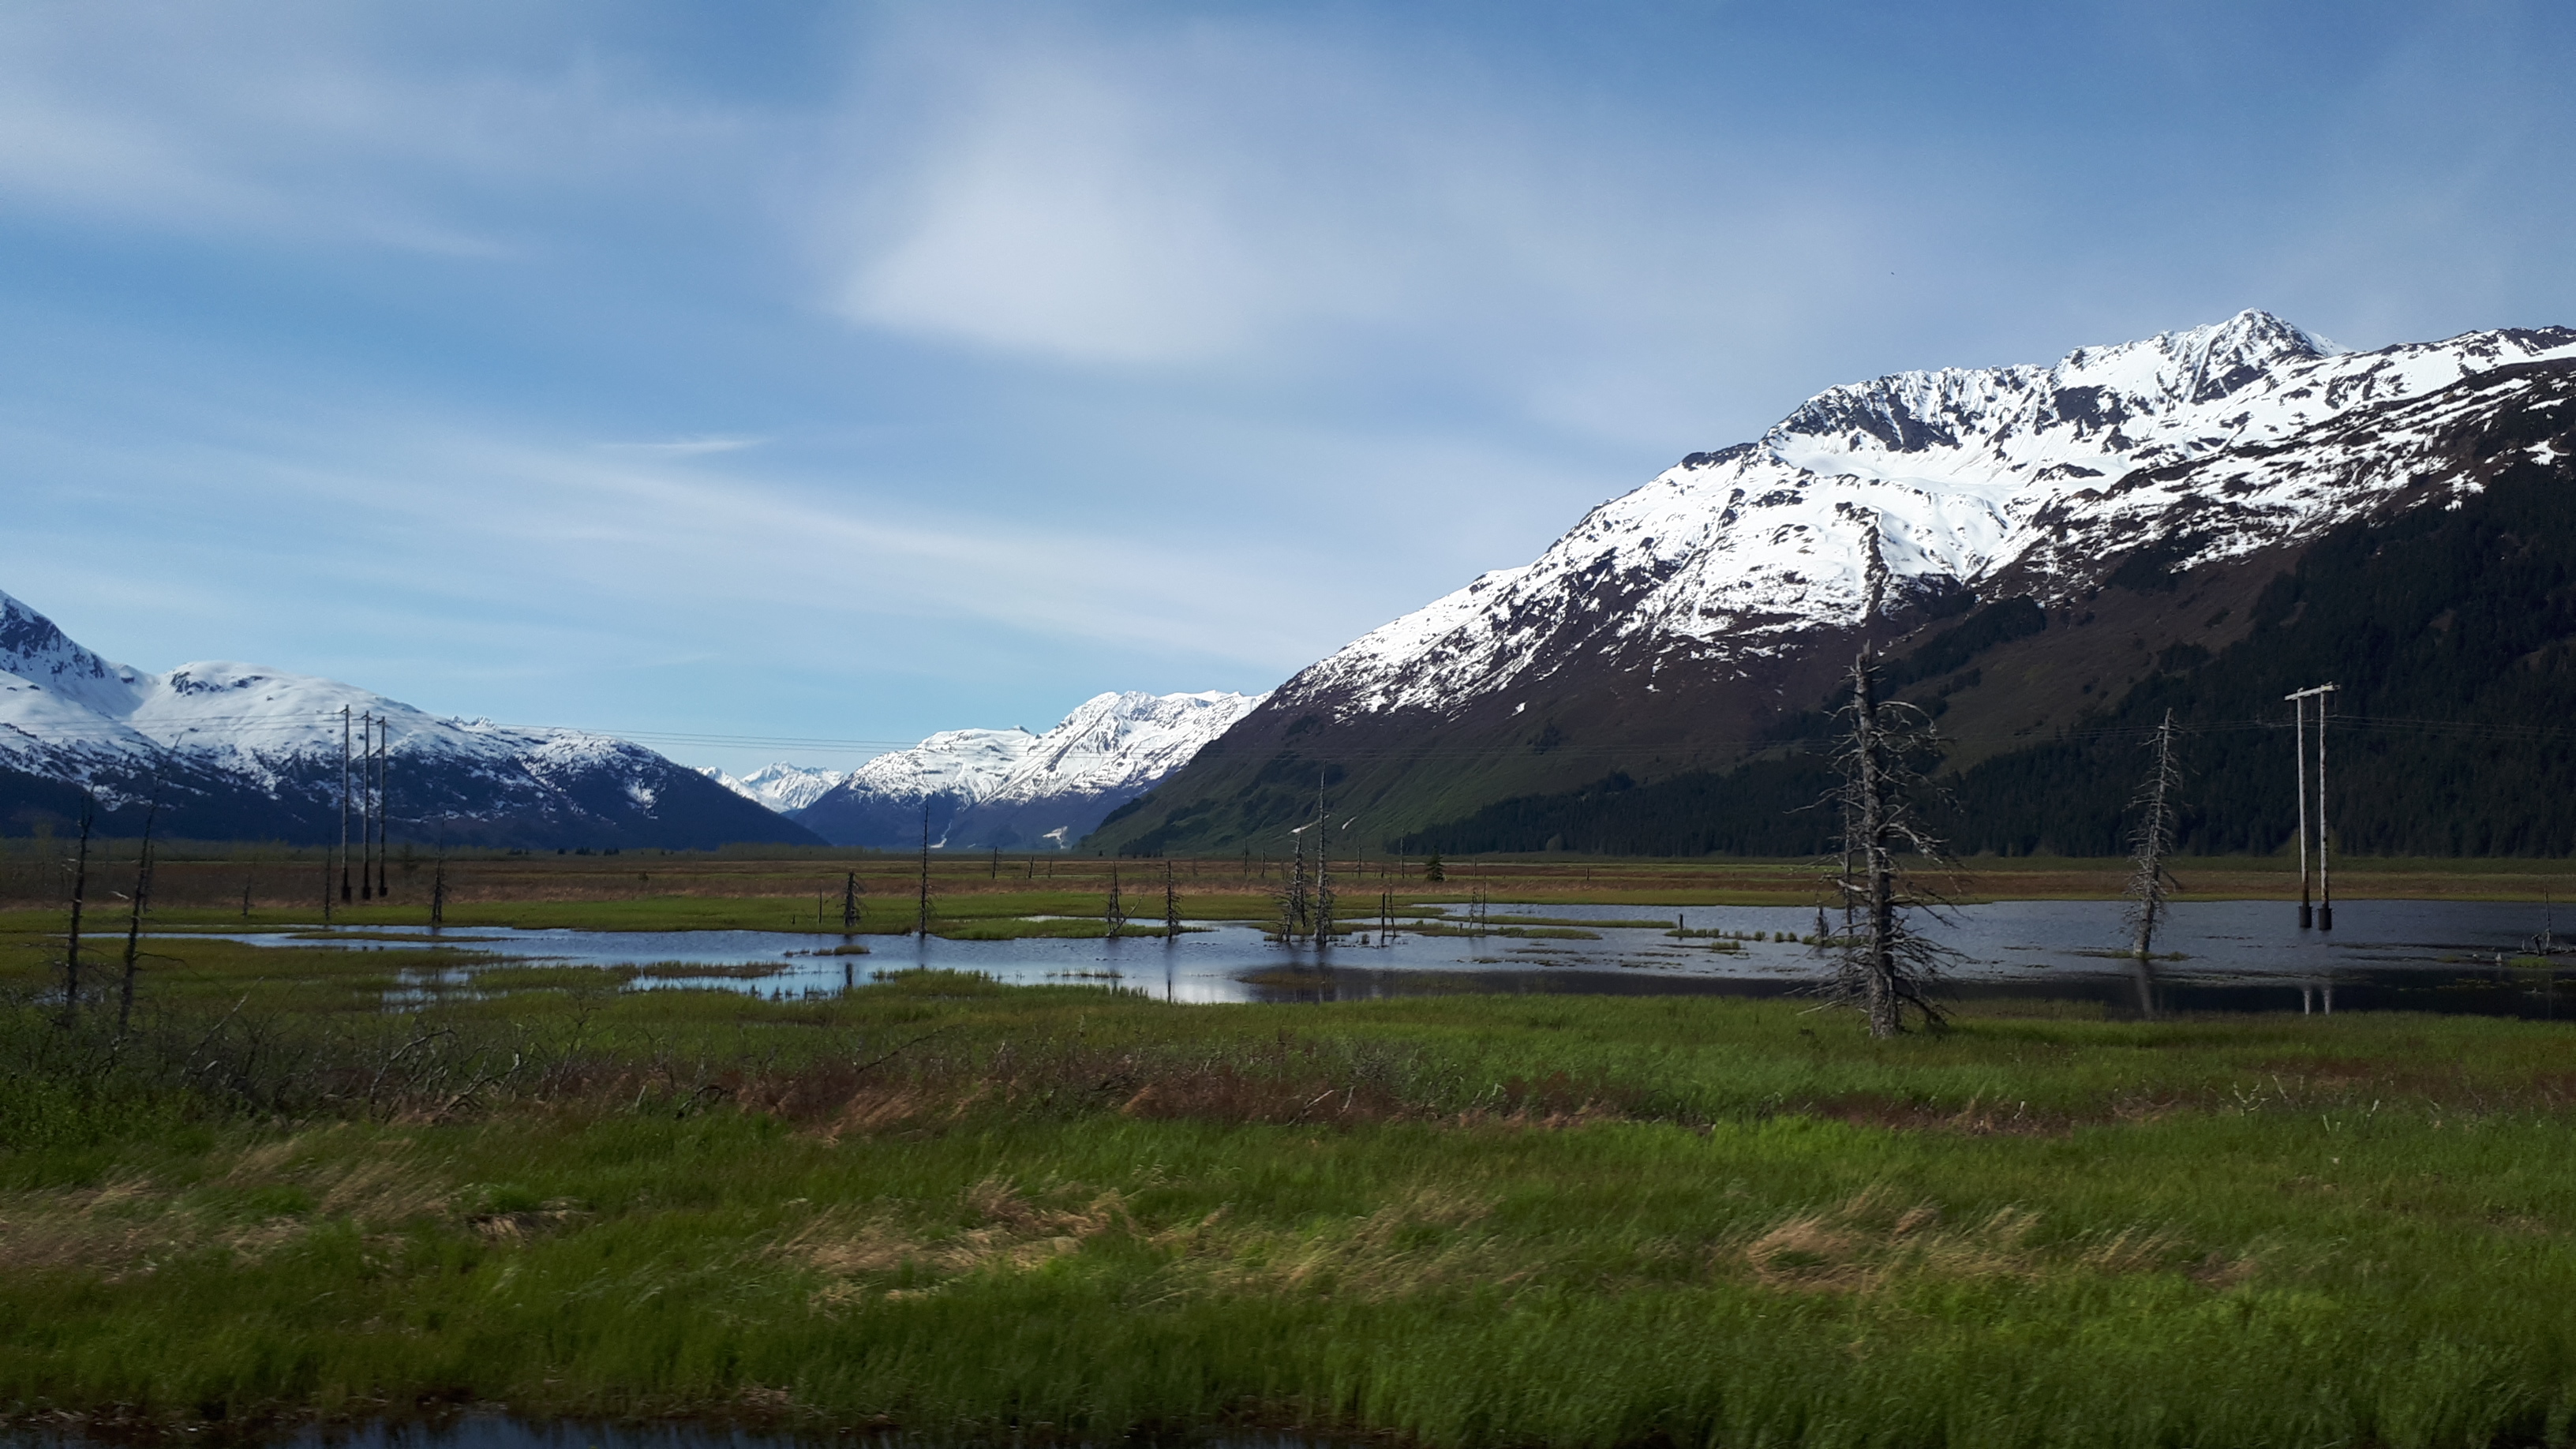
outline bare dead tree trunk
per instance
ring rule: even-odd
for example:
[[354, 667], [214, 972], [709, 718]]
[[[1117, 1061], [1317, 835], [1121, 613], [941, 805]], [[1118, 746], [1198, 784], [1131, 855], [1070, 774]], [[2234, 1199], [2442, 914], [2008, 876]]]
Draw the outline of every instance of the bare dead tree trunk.
[[443, 928], [444, 908], [449, 894], [444, 871], [444, 860], [442, 855], [435, 868], [429, 921], [430, 929], [435, 933]]
[[925, 796], [922, 805], [919, 863], [918, 908], [915, 935], [926, 942], [931, 913], [929, 802]]
[[1167, 859], [1166, 864], [1165, 914], [1166, 936], [1167, 941], [1177, 941], [1181, 933], [1181, 919], [1178, 907], [1176, 884], [1172, 862]]
[[156, 781], [138, 856], [136, 882], [132, 896], [128, 931], [124, 947], [116, 1035], [121, 1040], [129, 1028], [139, 971], [139, 950], [140, 928], [150, 899], [154, 865], [153, 842], [161, 785]]
[[1874, 696], [1872, 674], [1865, 654], [1854, 669], [1854, 757], [1857, 767], [1857, 789], [1854, 798], [1859, 851], [1864, 872], [1860, 901], [1863, 926], [1859, 943], [1867, 1021], [1874, 1038], [1895, 1036], [1902, 1026], [1896, 1003], [1894, 942], [1893, 867], [1888, 846], [1887, 818], [1890, 806], [1884, 744], [1879, 735], [1878, 706]]
[[65, 991], [62, 1025], [68, 1030], [76, 1024], [80, 989], [82, 920], [85, 902], [87, 860], [94, 821], [94, 799], [84, 792], [84, 806], [76, 857], [66, 941], [64, 977]]
[[1127, 920], [1122, 894], [1118, 867], [1113, 863], [1111, 881], [1104, 914], [1108, 937], [1114, 939], [1120, 935]]
[[2163, 862], [2173, 847], [2175, 802], [2180, 777], [2173, 755], [2174, 728], [2172, 711], [2168, 709], [2156, 733], [2150, 775], [2131, 804], [2144, 810], [2133, 839], [2133, 870], [2128, 889], [2130, 922], [2135, 931], [2133, 954], [2140, 1009], [2145, 1015], [2154, 1015], [2152, 944], [2173, 882]]
[[1328, 859], [1330, 828], [1320, 774], [1314, 831], [1317, 845], [1313, 916], [1315, 941], [1319, 951], [1329, 946], [1335, 897], [1330, 882]]
[[1302, 833], [1295, 833], [1294, 838], [1294, 856], [1292, 870], [1287, 880], [1284, 901], [1282, 937], [1284, 941], [1293, 941], [1305, 932], [1309, 921], [1308, 877], [1306, 868], [1305, 843]]
[[1946, 951], [1911, 928], [1909, 916], [1917, 908], [1937, 909], [1937, 901], [1916, 887], [1896, 860], [1901, 849], [1934, 863], [1942, 858], [1941, 842], [1916, 818], [1913, 797], [1928, 788], [1912, 761], [1935, 743], [1921, 712], [1906, 704], [1878, 700], [1871, 652], [1864, 645], [1852, 668], [1847, 714], [1852, 728], [1837, 760], [1844, 782], [1836, 794], [1844, 824], [1840, 869], [1830, 882], [1843, 899], [1849, 924], [1836, 948], [1837, 968], [1830, 990], [1835, 999], [1862, 1009], [1872, 1036], [1885, 1039], [1905, 1031], [1909, 1012], [1936, 1026], [1945, 1018], [1929, 995]]
[[858, 932], [862, 919], [860, 893], [855, 871], [845, 872], [845, 882], [842, 909], [842, 924], [845, 934]]

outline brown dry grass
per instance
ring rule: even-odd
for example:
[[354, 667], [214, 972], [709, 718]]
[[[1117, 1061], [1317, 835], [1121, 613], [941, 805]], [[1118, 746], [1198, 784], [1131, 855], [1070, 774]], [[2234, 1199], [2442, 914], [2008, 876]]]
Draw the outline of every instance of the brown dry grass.
[[[177, 1256], [216, 1248], [251, 1261], [304, 1238], [318, 1219], [344, 1219], [378, 1226], [449, 1214], [457, 1194], [455, 1188], [412, 1159], [412, 1143], [402, 1138], [381, 1139], [355, 1155], [323, 1156], [331, 1138], [349, 1129], [335, 1126], [246, 1147], [208, 1178], [212, 1191], [167, 1184], [143, 1175], [119, 1177], [94, 1188], [44, 1190], [0, 1195], [0, 1272], [59, 1270], [90, 1271], [111, 1282], [146, 1274]], [[295, 1188], [315, 1205], [312, 1216], [278, 1213], [243, 1222], [226, 1204], [230, 1194], [264, 1188]]]
[[[829, 1306], [867, 1295], [871, 1285], [856, 1281], [911, 1270], [914, 1276], [944, 1280], [983, 1271], [1027, 1271], [1079, 1250], [1087, 1242], [1113, 1230], [1135, 1231], [1124, 1197], [1115, 1191], [1099, 1191], [1078, 1205], [1051, 1205], [1030, 1196], [1004, 1177], [986, 1177], [960, 1195], [972, 1226], [944, 1232], [926, 1227], [908, 1227], [880, 1209], [862, 1214], [827, 1210], [778, 1245], [777, 1253], [828, 1276], [815, 1301]], [[1079, 1197], [1088, 1190], [1077, 1184], [1052, 1184], [1040, 1197]], [[887, 1296], [921, 1296], [941, 1286], [933, 1284], [884, 1290]]]
[[1925, 1202], [1899, 1206], [1888, 1193], [1873, 1187], [1833, 1207], [1799, 1213], [1768, 1226], [1732, 1252], [1762, 1285], [1783, 1291], [1870, 1293], [1904, 1279], [2034, 1279], [2058, 1271], [2120, 1276], [2171, 1267], [2182, 1244], [2169, 1230], [2135, 1226], [2086, 1241], [2040, 1246], [2032, 1241], [2041, 1220], [2037, 1212], [2008, 1204], [1966, 1224], [1949, 1225], [1939, 1204]]

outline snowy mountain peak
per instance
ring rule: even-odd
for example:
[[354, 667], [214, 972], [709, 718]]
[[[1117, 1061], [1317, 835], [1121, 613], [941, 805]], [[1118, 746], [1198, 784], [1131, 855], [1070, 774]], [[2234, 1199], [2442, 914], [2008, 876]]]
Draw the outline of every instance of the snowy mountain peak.
[[206, 660], [155, 674], [112, 663], [74, 642], [49, 618], [0, 593], [0, 763], [27, 774], [76, 785], [111, 813], [159, 798], [190, 826], [215, 838], [257, 830], [293, 838], [320, 839], [338, 822], [344, 743], [384, 748], [395, 828], [418, 840], [632, 841], [677, 844], [758, 838], [811, 840], [803, 832], [714, 792], [654, 752], [613, 737], [562, 728], [523, 729], [438, 717], [354, 685], [243, 663]]
[[698, 767], [699, 774], [745, 798], [784, 815], [805, 807], [847, 779], [850, 772], [803, 767], [784, 762], [775, 762], [738, 778], [714, 767]]
[[0, 671], [35, 685], [60, 699], [109, 714], [121, 714], [131, 709], [147, 676], [134, 669], [108, 661], [70, 639], [51, 620], [4, 592], [0, 592]]
[[1109, 811], [1153, 787], [1268, 697], [1215, 691], [1161, 695], [1123, 690], [1093, 696], [1041, 735], [1023, 729], [942, 731], [912, 748], [873, 758], [796, 817], [839, 844], [903, 844], [916, 837], [924, 804], [929, 806], [935, 846], [1062, 844], [1089, 832]]
[[[1585, 653], [1658, 658], [1673, 650], [1715, 661], [1768, 656], [1790, 633], [1859, 623], [1883, 591], [1889, 608], [1984, 581], [2048, 541], [2061, 552], [2068, 508], [2131, 477], [2277, 443], [2354, 410], [2424, 396], [2501, 365], [2576, 355], [2576, 332], [2507, 330], [2352, 354], [2264, 311], [2247, 311], [2216, 323], [2111, 346], [2078, 348], [2056, 364], [1902, 372], [1817, 393], [1755, 442], [1692, 455], [1642, 487], [1596, 508], [1526, 569], [1497, 571], [1359, 639], [1282, 687], [1283, 700], [1324, 703], [1336, 716], [1413, 707], [1451, 714], [1492, 693], [1551, 675]], [[2310, 499], [2261, 512], [2278, 531], [2320, 528], [2342, 515], [2331, 500]]]

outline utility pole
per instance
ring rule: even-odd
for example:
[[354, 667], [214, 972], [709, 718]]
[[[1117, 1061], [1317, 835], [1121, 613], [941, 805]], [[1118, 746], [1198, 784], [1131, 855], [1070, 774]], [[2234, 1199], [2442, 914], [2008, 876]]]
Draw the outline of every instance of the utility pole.
[[376, 782], [377, 826], [376, 854], [377, 866], [376, 894], [379, 901], [389, 899], [387, 864], [389, 840], [389, 808], [390, 720], [380, 717], [378, 723]]
[[2332, 930], [2332, 911], [2326, 840], [2325, 718], [2331, 695], [2339, 690], [2338, 684], [2329, 683], [2292, 692], [2284, 698], [2293, 703], [2297, 718], [2298, 787], [2302, 893], [2300, 925], [2303, 930], [2311, 925], [2306, 848], [2309, 836], [2304, 728], [2306, 699], [2316, 698], [2318, 725], [2315, 818], [2317, 905], [2312, 917], [2316, 930]]
[[359, 791], [359, 900], [372, 900], [374, 895], [373, 849], [373, 822], [374, 807], [372, 793], [374, 754], [374, 718], [370, 710], [360, 715], [358, 767]]
[[2306, 710], [2304, 692], [2295, 692], [2284, 697], [2294, 705], [2294, 751], [2296, 774], [2295, 798], [2297, 811], [2297, 847], [2301, 877], [2301, 896], [2298, 923], [2302, 931], [2313, 927], [2313, 911], [2310, 892], [2310, 871], [2307, 856], [2308, 826], [2305, 764], [2306, 756], [2304, 725]]
[[[2318, 706], [2317, 799], [2317, 847], [2319, 894], [2318, 927], [2319, 931], [2329, 931], [2334, 927], [2329, 870], [2328, 824], [2326, 812], [2326, 723], [2331, 694], [2338, 688], [2330, 683], [2321, 687]], [[2326, 1010], [2331, 1011], [2330, 987]]]
[[352, 779], [351, 770], [352, 721], [349, 707], [344, 705], [340, 712], [343, 719], [343, 762], [340, 797], [339, 894], [344, 904], [353, 897], [348, 865], [350, 791]]

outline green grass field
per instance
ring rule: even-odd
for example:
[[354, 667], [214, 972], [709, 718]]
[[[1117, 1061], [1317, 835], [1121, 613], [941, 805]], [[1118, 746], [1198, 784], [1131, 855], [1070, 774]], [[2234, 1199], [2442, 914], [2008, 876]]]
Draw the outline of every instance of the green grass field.
[[422, 990], [419, 955], [192, 943], [157, 969], [121, 1043], [104, 1000], [68, 1031], [38, 998], [49, 948], [27, 933], [1, 938], [0, 1287], [0, 1407], [16, 1420], [181, 1430], [490, 1405], [534, 1415], [719, 1415], [790, 1426], [1088, 1437], [1233, 1425], [1401, 1434], [1430, 1444], [2460, 1445], [2567, 1441], [2576, 1397], [2576, 1055], [2564, 1026], [2390, 1015], [2110, 1023], [2078, 1010], [1966, 1015], [1951, 1032], [1873, 1044], [1852, 1019], [1756, 1000], [1453, 996], [1319, 1006], [1173, 1006], [1107, 991], [901, 975], [835, 998], [780, 1003], [706, 990], [625, 991], [628, 975], [441, 953], [455, 983]]

